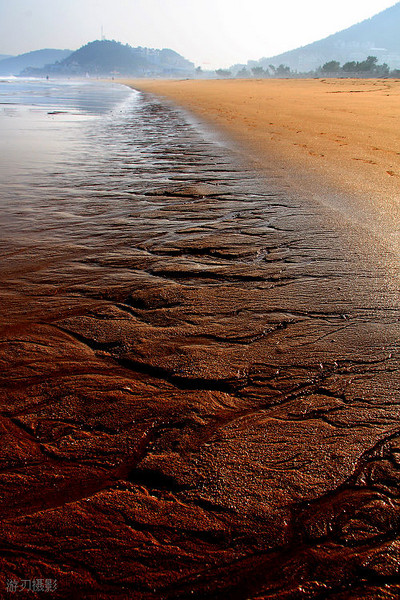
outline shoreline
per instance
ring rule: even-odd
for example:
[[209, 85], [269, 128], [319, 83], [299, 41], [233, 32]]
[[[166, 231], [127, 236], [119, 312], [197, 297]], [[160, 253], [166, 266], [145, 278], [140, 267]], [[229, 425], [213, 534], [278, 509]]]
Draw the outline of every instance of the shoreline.
[[400, 362], [397, 275], [389, 278], [388, 254], [341, 220], [336, 221], [320, 202], [287, 186], [289, 169], [265, 176], [229, 146], [172, 103], [129, 91], [132, 101], [81, 131], [62, 170], [40, 170], [17, 195], [3, 191], [9, 207], [1, 270], [0, 402], [1, 406], [0, 541], [6, 552], [0, 559], [0, 586], [32, 576], [58, 584], [54, 597], [122, 597], [149, 600], [244, 598], [335, 598], [348, 599], [397, 596], [400, 447], [398, 408]]
[[123, 84], [145, 93], [150, 93], [168, 100], [188, 111], [208, 125], [224, 134], [261, 170], [269, 172], [274, 169], [285, 172], [287, 181], [298, 191], [310, 195], [351, 222], [367, 230], [387, 245], [389, 250], [399, 251], [400, 194], [399, 190], [400, 168], [400, 153], [397, 149], [397, 134], [400, 124], [400, 80], [326, 80], [118, 80]]

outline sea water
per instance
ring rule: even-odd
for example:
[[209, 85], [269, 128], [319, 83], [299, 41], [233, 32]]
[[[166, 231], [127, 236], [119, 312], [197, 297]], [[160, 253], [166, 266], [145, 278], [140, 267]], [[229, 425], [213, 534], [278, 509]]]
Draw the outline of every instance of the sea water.
[[134, 109], [138, 93], [124, 86], [98, 82], [54, 81], [10, 78], [0, 80], [0, 220], [2, 236], [31, 235], [36, 230], [46, 229], [45, 225], [52, 217], [58, 225], [63, 219], [62, 204], [71, 194], [77, 179], [81, 179], [100, 163], [104, 166], [108, 146], [105, 142], [107, 125], [116, 122]]
[[119, 235], [128, 236], [139, 226], [147, 230], [146, 212], [157, 205], [155, 198], [150, 202], [149, 194], [172, 184], [178, 177], [184, 180], [224, 177], [224, 169], [232, 170], [229, 180], [235, 179], [236, 165], [224, 143], [219, 144], [214, 131], [210, 132], [178, 108], [117, 83], [96, 81], [60, 81], [11, 78], [0, 80], [0, 241], [9, 245], [40, 242], [62, 244], [73, 240], [87, 245], [105, 243], [113, 227], [118, 229]]

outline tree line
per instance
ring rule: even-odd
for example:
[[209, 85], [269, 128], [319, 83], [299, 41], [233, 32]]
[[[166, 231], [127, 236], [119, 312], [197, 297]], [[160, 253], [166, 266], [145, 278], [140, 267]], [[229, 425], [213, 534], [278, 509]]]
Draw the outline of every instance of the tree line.
[[349, 61], [341, 65], [339, 61], [333, 60], [327, 62], [316, 69], [308, 72], [302, 72], [292, 71], [288, 65], [281, 64], [277, 67], [271, 64], [266, 68], [260, 66], [256, 66], [251, 68], [243, 67], [234, 74], [232, 70], [222, 69], [217, 69], [215, 72], [218, 78], [292, 78], [329, 76], [346, 77], [389, 77], [400, 78], [400, 69], [391, 70], [387, 63], [379, 64], [376, 56], [368, 56], [364, 61]]

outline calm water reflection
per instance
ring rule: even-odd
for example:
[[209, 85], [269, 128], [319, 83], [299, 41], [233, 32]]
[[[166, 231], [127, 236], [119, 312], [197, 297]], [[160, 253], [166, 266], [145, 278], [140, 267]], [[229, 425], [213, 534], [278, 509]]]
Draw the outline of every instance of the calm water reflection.
[[66, 215], [61, 206], [67, 199], [76, 199], [78, 192], [76, 185], [85, 187], [92, 172], [104, 173], [104, 166], [108, 161], [109, 149], [112, 144], [110, 128], [135, 111], [139, 94], [123, 86], [94, 82], [58, 82], [11, 79], [2, 79], [0, 84], [0, 223], [3, 237], [31, 236], [35, 230], [45, 230], [51, 227], [50, 219], [54, 218], [56, 227]]

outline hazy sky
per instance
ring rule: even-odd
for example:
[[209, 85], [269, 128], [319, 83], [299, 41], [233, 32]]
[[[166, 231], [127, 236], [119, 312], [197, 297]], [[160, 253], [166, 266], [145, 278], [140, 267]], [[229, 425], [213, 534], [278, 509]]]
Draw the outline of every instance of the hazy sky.
[[333, 2], [322, 2], [317, 0], [73, 0], [0, 0], [0, 53], [17, 54], [42, 48], [69, 48], [73, 50], [90, 41], [100, 38], [102, 25], [107, 39], [114, 39], [131, 45], [158, 48], [166, 47], [174, 49], [203, 68], [214, 68], [272, 55], [304, 45], [359, 22], [395, 4], [394, 0], [337, 0]]

